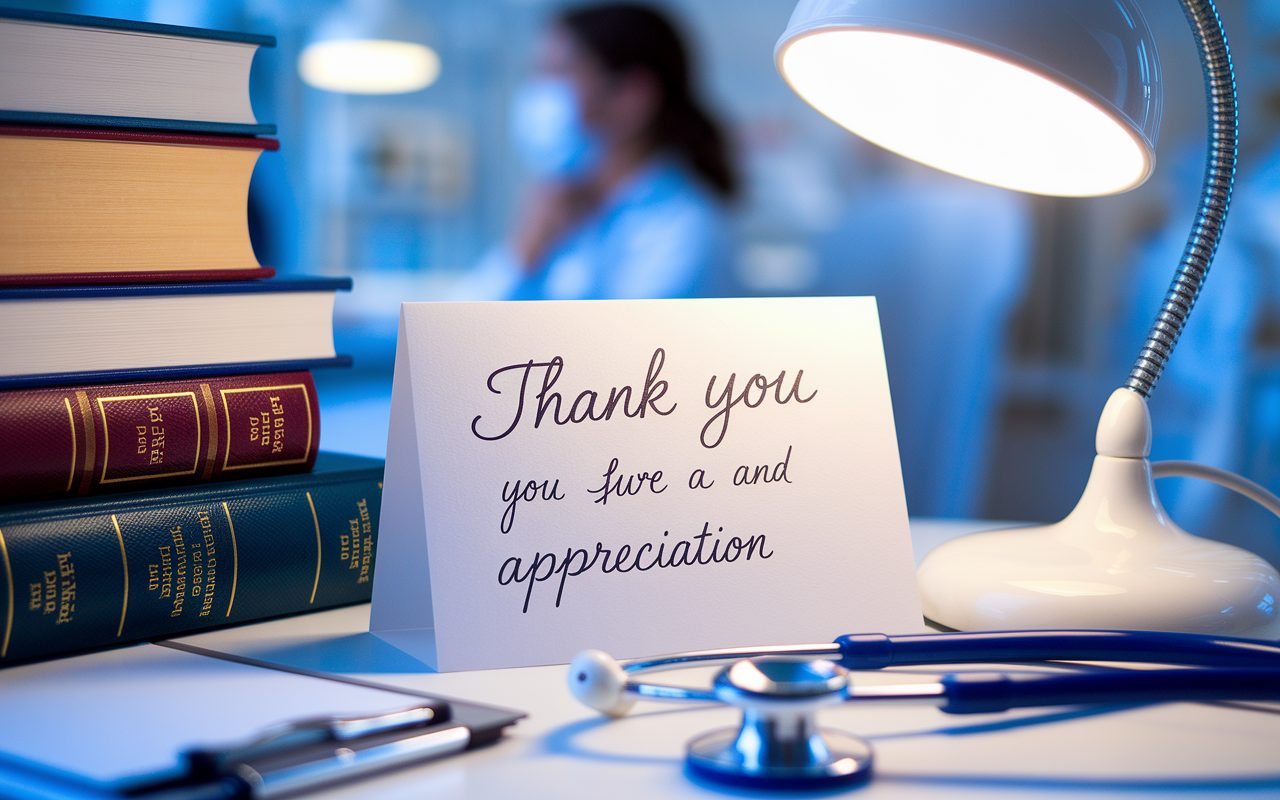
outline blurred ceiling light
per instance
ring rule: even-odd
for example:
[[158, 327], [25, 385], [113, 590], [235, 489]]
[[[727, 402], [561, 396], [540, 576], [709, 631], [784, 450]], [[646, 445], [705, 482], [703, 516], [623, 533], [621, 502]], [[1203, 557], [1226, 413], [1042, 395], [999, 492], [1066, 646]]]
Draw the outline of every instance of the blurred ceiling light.
[[441, 63], [437, 53], [425, 44], [428, 39], [428, 26], [409, 9], [392, 0], [345, 0], [317, 25], [298, 59], [298, 71], [304, 82], [313, 87], [332, 92], [355, 94], [397, 94], [418, 91], [434, 83], [440, 74]]
[[434, 83], [440, 73], [440, 60], [436, 53], [424, 45], [411, 42], [375, 39], [347, 39], [316, 42], [306, 47], [299, 58], [298, 67], [302, 79], [310, 86], [329, 91], [354, 94], [394, 94], [418, 91]]

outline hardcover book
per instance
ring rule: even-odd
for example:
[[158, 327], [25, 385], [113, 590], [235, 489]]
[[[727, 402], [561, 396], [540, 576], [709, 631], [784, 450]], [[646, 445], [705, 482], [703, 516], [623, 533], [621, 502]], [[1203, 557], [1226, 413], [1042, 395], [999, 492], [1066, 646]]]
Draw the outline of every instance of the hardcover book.
[[114, 491], [134, 491], [162, 486], [306, 471], [313, 466], [319, 443], [319, 411], [313, 379], [308, 371], [178, 381], [0, 391], [0, 501], [9, 502], [47, 496], [71, 496]]
[[250, 105], [249, 78], [251, 64], [258, 47], [275, 47], [274, 37], [67, 14], [0, 8], [0, 93], [0, 120], [27, 124], [164, 129], [247, 135], [275, 133], [275, 126], [259, 124]]
[[275, 139], [11, 126], [0, 125], [0, 270], [0, 285], [254, 278], [267, 277], [274, 273], [257, 262], [249, 238], [247, 203], [249, 181], [260, 152], [279, 148]]
[[371, 592], [380, 505], [383, 461], [321, 452], [311, 473], [241, 482], [202, 485], [183, 489], [11, 506], [0, 509], [0, 609], [0, 664], [146, 639], [368, 600]]
[[275, 278], [263, 281], [238, 281], [211, 283], [0, 288], [0, 367], [0, 389], [142, 380], [158, 380], [199, 375], [232, 375], [350, 365], [350, 358], [334, 354], [333, 309], [336, 291], [351, 289], [350, 278]]

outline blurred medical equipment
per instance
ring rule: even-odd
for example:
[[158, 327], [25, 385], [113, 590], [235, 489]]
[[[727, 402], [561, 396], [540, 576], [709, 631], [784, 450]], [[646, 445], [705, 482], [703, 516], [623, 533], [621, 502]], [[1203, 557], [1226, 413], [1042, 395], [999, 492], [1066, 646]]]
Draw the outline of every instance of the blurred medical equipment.
[[[583, 704], [616, 718], [625, 715], [637, 699], [726, 703], [743, 709], [740, 727], [716, 730], [690, 741], [685, 760], [691, 774], [714, 781], [760, 789], [822, 788], [869, 779], [874, 758], [869, 743], [843, 732], [818, 728], [814, 715], [818, 709], [844, 703], [914, 702], [934, 705], [947, 713], [993, 713], [1021, 707], [1088, 704], [1136, 704], [1182, 700], [1280, 700], [1280, 646], [1269, 642], [1164, 632], [1061, 630], [904, 635], [860, 634], [841, 636], [834, 643], [708, 650], [618, 662], [599, 650], [584, 651], [568, 666], [567, 681], [570, 692]], [[917, 683], [857, 685], [848, 671], [937, 664], [1060, 661], [1148, 662], [1182, 666], [1176, 669], [1109, 670], [1071, 673], [958, 673]], [[727, 663], [706, 690], [640, 682], [632, 677], [639, 673]]]

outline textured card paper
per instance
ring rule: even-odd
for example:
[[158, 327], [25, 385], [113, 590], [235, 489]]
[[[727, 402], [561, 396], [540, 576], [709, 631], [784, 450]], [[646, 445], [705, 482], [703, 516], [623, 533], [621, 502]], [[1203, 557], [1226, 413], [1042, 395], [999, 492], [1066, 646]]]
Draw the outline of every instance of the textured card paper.
[[399, 330], [371, 631], [442, 671], [564, 663], [584, 648], [599, 648], [621, 658], [692, 649], [823, 641], [851, 632], [905, 633], [923, 630], [877, 313], [873, 298], [745, 299], [403, 304]]

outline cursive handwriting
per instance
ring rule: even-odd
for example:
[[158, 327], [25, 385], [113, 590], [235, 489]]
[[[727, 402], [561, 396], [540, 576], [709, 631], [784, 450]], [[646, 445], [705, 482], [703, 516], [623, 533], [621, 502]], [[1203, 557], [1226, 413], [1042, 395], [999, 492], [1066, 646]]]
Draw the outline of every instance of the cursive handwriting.
[[740, 466], [735, 470], [733, 482], [735, 486], [744, 485], [752, 485], [762, 481], [766, 483], [784, 481], [788, 483], [792, 482], [787, 475], [787, 471], [792, 450], [790, 445], [783, 461], [775, 465], [771, 470], [768, 464], [752, 468], [745, 465]]
[[563, 399], [561, 393], [551, 391], [561, 376], [566, 362], [558, 355], [545, 362], [530, 361], [501, 367], [490, 374], [486, 383], [489, 390], [496, 394], [503, 394], [494, 384], [494, 379], [511, 371], [520, 376], [520, 385], [515, 400], [514, 414], [509, 425], [503, 432], [491, 436], [480, 433], [479, 426], [482, 415], [476, 415], [471, 424], [471, 430], [476, 437], [485, 441], [496, 441], [510, 435], [516, 428], [524, 414], [526, 391], [531, 373], [536, 369], [543, 369], [540, 391], [535, 395], [536, 409], [533, 426], [537, 429], [548, 414], [556, 426], [587, 421], [609, 421], [620, 405], [625, 416], [644, 418], [647, 409], [661, 416], [669, 415], [677, 407], [674, 402], [665, 411], [657, 406], [657, 401], [663, 397], [669, 388], [666, 380], [658, 378], [666, 359], [664, 349], [657, 347], [652, 356], [636, 409], [631, 409], [633, 391], [630, 385], [610, 389], [608, 398], [597, 413], [597, 404], [602, 394], [588, 389], [579, 393], [569, 407], [567, 416], [561, 417]]
[[[744, 541], [736, 535], [728, 539], [721, 551], [721, 539], [717, 537], [708, 550], [705, 541], [713, 535], [709, 530], [709, 523], [704, 523], [703, 532], [689, 540], [678, 540], [668, 552], [665, 542], [659, 542], [655, 553], [652, 542], [642, 543], [633, 553], [631, 545], [622, 545], [615, 551], [604, 547], [602, 542], [597, 542], [592, 555], [584, 548], [568, 547], [562, 560], [554, 553], [536, 552], [522, 571], [523, 560], [516, 556], [505, 560], [498, 570], [497, 579], [500, 586], [525, 584], [525, 595], [522, 613], [527, 613], [534, 586], [559, 574], [560, 578], [554, 607], [560, 606], [567, 578], [580, 575], [590, 570], [599, 562], [602, 574], [621, 574], [634, 570], [643, 572], [655, 568], [671, 568], [735, 562], [745, 554], [744, 560], [750, 560], [754, 554], [765, 560], [773, 556], [774, 550], [765, 551], [765, 534], [752, 535]], [[663, 531], [663, 537], [669, 536], [669, 531]]]
[[502, 500], [508, 503], [501, 520], [500, 530], [504, 534], [508, 533], [513, 525], [517, 502], [521, 500], [531, 502], [537, 498], [540, 491], [543, 500], [562, 500], [566, 496], [558, 493], [559, 479], [553, 485], [549, 480], [545, 480], [540, 484], [533, 480], [525, 482], [523, 489], [519, 480], [515, 481], [515, 486], [511, 488], [510, 481], [505, 482], [502, 492]]
[[596, 489], [589, 489], [588, 493], [601, 495], [592, 502], [606, 504], [611, 493], [619, 497], [638, 494], [643, 490], [647, 481], [651, 493], [660, 494], [668, 487], [664, 484], [660, 489], [655, 486], [662, 478], [663, 472], [659, 470], [652, 473], [644, 472], [626, 476], [626, 483], [623, 487], [623, 476], [619, 475], [615, 481], [614, 476], [619, 466], [619, 460], [615, 457], [611, 461], [605, 473], [603, 485]]
[[[800, 398], [800, 384], [804, 371], [802, 369], [797, 371], [792, 387], [786, 397], [782, 397], [783, 385], [786, 374], [785, 369], [772, 381], [768, 381], [759, 372], [746, 381], [740, 393], [735, 398], [733, 394], [736, 372], [729, 376], [718, 399], [713, 404], [712, 395], [717, 378], [714, 374], [707, 385], [705, 404], [710, 409], [720, 408], [704, 425], [699, 439], [705, 448], [714, 448], [722, 442], [727, 432], [731, 409], [740, 403], [749, 408], [756, 408], [764, 402], [770, 387], [774, 388], [775, 402], [780, 405], [786, 404], [793, 398], [800, 403], [806, 403], [812, 400], [818, 391], [814, 391], [806, 398]], [[719, 431], [714, 442], [708, 444], [708, 434], [718, 419], [720, 424]], [[753, 388], [759, 390], [759, 394], [753, 403], [749, 393]]]

